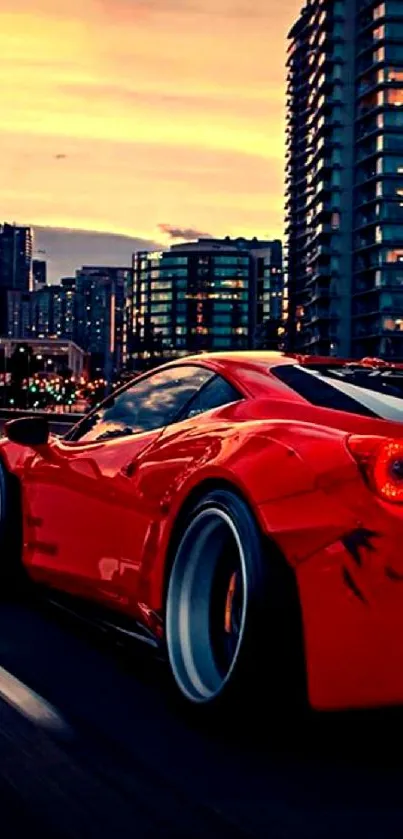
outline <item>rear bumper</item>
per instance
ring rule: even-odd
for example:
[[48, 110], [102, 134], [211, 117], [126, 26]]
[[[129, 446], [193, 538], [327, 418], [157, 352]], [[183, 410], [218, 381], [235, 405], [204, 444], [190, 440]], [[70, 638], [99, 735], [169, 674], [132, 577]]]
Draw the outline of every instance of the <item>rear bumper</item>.
[[307, 668], [309, 698], [313, 707], [320, 709], [334, 709], [378, 706], [403, 703], [403, 583], [400, 579], [400, 572], [392, 578], [387, 574], [389, 549], [380, 545], [358, 565], [340, 540], [319, 552], [297, 568], [296, 572], [302, 607]]
[[[314, 708], [328, 710], [403, 704], [403, 512], [399, 507], [393, 509], [379, 503], [358, 479], [332, 497], [325, 493], [312, 492], [312, 497], [294, 501], [294, 513], [288, 524], [277, 522], [277, 532], [272, 534], [295, 569], [302, 609], [309, 701]], [[270, 533], [270, 508], [266, 507], [260, 511]]]

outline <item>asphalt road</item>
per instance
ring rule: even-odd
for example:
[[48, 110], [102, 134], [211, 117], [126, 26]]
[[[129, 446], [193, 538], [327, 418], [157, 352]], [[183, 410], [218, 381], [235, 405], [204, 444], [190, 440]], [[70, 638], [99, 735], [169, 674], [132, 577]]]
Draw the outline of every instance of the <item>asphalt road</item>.
[[389, 839], [403, 836], [403, 714], [395, 712], [318, 720], [289, 743], [273, 744], [273, 719], [256, 730], [239, 707], [226, 733], [202, 731], [183, 718], [167, 685], [164, 666], [134, 649], [121, 650], [67, 619], [39, 606], [0, 604], [0, 797], [1, 837], [7, 839], [28, 834], [46, 839], [119, 839], [123, 836], [138, 839], [240, 839], [248, 837], [280, 839]]

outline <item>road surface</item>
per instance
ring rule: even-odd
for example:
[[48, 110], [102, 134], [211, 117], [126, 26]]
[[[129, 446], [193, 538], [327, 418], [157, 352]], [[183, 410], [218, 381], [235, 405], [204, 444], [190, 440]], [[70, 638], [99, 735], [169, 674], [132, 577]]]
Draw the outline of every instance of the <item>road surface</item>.
[[350, 839], [401, 839], [403, 832], [403, 714], [394, 713], [321, 720], [294, 743], [274, 745], [271, 736], [272, 719], [267, 720], [266, 730], [253, 730], [241, 707], [234, 714], [232, 729], [223, 734], [202, 731], [184, 719], [169, 692], [164, 666], [134, 649], [120, 650], [66, 618], [35, 605], [0, 604], [0, 793], [1, 835], [6, 839], [29, 834], [44, 839], [132, 839], [248, 839]]

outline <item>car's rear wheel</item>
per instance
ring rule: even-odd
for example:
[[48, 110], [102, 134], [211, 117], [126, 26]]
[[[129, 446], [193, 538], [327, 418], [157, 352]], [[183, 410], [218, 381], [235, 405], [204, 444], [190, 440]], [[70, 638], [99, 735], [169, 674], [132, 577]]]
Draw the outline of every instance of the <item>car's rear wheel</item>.
[[[268, 551], [254, 517], [245, 502], [232, 491], [221, 489], [207, 494], [192, 510], [184, 526], [175, 553], [167, 591], [166, 612], [166, 640], [170, 666], [177, 688], [190, 704], [199, 709], [218, 710], [236, 697], [272, 705], [294, 689], [288, 681], [294, 663], [288, 655], [290, 636], [288, 629], [283, 633], [284, 614], [280, 606], [290, 609], [288, 586], [284, 586], [284, 580], [290, 581], [291, 570], [275, 551]], [[283, 571], [277, 574], [279, 560]]]

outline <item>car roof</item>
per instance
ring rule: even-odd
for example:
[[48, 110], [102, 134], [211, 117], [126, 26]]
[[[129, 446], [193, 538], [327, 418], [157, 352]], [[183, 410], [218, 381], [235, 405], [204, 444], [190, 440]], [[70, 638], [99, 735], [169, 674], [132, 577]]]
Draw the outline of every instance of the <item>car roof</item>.
[[222, 368], [226, 366], [240, 365], [244, 367], [258, 369], [263, 367], [267, 370], [268, 368], [286, 364], [297, 364], [305, 366], [341, 367], [347, 365], [378, 368], [385, 366], [390, 368], [403, 369], [403, 363], [387, 362], [381, 359], [366, 357], [362, 359], [341, 358], [300, 354], [275, 351], [264, 351], [239, 351], [217, 352], [203, 352], [199, 354], [189, 355], [169, 362], [167, 366], [182, 364], [201, 363]]
[[218, 364], [222, 366], [227, 364], [231, 366], [235, 364], [251, 367], [272, 366], [292, 360], [291, 356], [281, 352], [259, 351], [229, 351], [227, 352], [205, 352], [194, 355], [189, 355], [180, 359], [171, 362], [171, 364], [187, 364], [200, 362], [204, 364]]

